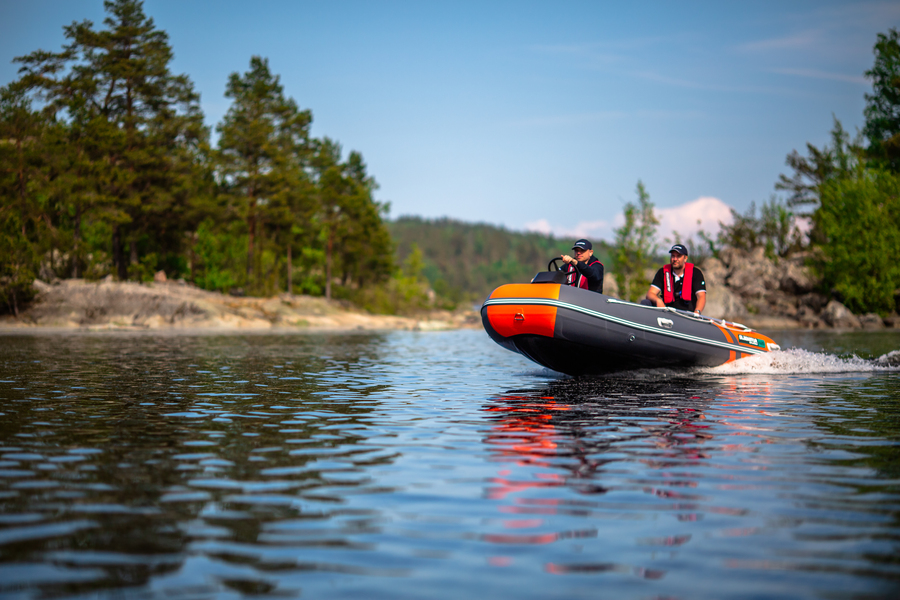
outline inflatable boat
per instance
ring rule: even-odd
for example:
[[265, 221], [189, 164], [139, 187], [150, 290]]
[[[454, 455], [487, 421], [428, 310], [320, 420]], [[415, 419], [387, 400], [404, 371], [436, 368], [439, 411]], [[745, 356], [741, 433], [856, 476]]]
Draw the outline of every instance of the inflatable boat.
[[773, 340], [743, 325], [670, 308], [640, 305], [565, 284], [565, 274], [559, 270], [539, 273], [531, 283], [503, 285], [492, 292], [481, 308], [483, 326], [491, 338], [500, 345], [552, 370], [575, 376], [597, 374], [642, 368], [722, 365], [744, 357], [781, 349]]

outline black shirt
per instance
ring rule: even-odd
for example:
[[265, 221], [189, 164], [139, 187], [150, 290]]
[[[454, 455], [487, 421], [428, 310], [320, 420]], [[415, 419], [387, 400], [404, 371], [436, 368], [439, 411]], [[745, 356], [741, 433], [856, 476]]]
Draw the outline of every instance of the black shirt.
[[[587, 280], [588, 290], [602, 293], [603, 289], [604, 268], [602, 263], [592, 255], [587, 261], [578, 261], [574, 267], [577, 274], [584, 276]], [[578, 285], [578, 278], [576, 275], [573, 282], [569, 285]]]
[[[705, 292], [705, 278], [702, 272], [698, 267], [694, 266], [693, 270], [691, 290], [691, 302], [687, 302], [682, 298], [683, 282], [683, 277], [678, 277], [673, 270], [674, 286], [674, 302], [666, 305], [681, 310], [685, 310], [691, 312], [695, 310], [697, 294], [700, 291]], [[660, 290], [660, 297], [664, 299], [663, 293], [664, 287], [664, 268], [660, 268], [655, 275], [651, 285]]]

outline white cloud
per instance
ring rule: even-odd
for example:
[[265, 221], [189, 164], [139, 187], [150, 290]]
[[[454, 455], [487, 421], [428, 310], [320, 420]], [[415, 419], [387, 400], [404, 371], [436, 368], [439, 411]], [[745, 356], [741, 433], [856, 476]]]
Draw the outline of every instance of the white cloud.
[[577, 239], [584, 238], [595, 240], [607, 239], [610, 240], [613, 238], [612, 224], [608, 221], [604, 220], [588, 221], [582, 221], [571, 227], [564, 226], [550, 223], [546, 218], [524, 224], [524, 230], [538, 232], [547, 235], [551, 234], [556, 237]]
[[[713, 237], [720, 230], [719, 221], [728, 224], [732, 223], [731, 207], [723, 201], [713, 197], [701, 197], [676, 207], [654, 209], [660, 221], [657, 233], [657, 238], [660, 244], [664, 244], [666, 239], [674, 239], [675, 230], [683, 241], [692, 237], [697, 241], [696, 235], [700, 228]], [[525, 229], [559, 237], [576, 239], [583, 237], [593, 241], [606, 240], [611, 242], [614, 238], [614, 229], [621, 226], [624, 222], [623, 213], [618, 213], [612, 221], [606, 220], [580, 221], [572, 227], [553, 224], [545, 218], [525, 224]]]
[[701, 197], [695, 200], [676, 207], [655, 209], [660, 220], [658, 231], [658, 240], [674, 239], [674, 233], [677, 231], [682, 241], [692, 237], [697, 241], [696, 235], [700, 229], [713, 236], [720, 230], [719, 221], [729, 225], [732, 221], [731, 207], [720, 199], [712, 197]]

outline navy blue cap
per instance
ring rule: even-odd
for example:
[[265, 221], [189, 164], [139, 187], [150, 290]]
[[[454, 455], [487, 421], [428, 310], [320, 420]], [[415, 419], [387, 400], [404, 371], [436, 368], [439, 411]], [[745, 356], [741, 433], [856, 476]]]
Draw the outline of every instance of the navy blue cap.
[[684, 245], [680, 244], [676, 244], [671, 247], [669, 254], [675, 252], [682, 255], [689, 255], [688, 249]]
[[574, 243], [572, 248], [573, 250], [577, 248], [579, 249], [590, 250], [593, 248], [591, 242], [585, 239], [581, 239]]

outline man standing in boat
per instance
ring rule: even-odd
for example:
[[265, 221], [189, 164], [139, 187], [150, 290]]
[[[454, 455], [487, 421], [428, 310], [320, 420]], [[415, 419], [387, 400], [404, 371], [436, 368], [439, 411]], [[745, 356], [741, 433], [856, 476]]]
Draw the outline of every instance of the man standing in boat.
[[584, 289], [601, 293], [603, 289], [604, 265], [594, 257], [591, 242], [585, 239], [580, 239], [572, 246], [574, 257], [567, 255], [561, 255], [562, 261], [566, 263], [565, 270], [567, 274], [567, 284]]
[[702, 271], [693, 264], [687, 262], [688, 256], [688, 250], [683, 244], [674, 244], [670, 250], [670, 264], [664, 266], [657, 271], [645, 298], [640, 304], [661, 307], [670, 307], [700, 314], [706, 305], [705, 279]]

